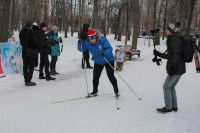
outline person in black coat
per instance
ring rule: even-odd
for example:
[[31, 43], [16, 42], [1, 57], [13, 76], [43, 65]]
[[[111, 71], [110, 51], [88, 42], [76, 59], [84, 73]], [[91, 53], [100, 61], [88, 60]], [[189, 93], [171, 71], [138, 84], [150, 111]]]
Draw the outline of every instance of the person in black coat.
[[[39, 44], [40, 61], [40, 66], [39, 79], [46, 79], [47, 81], [51, 80], [55, 80], [57, 78], [53, 78], [50, 76], [49, 67], [49, 59], [48, 57], [50, 53], [50, 45], [52, 45], [53, 44], [51, 40], [46, 37], [45, 33], [47, 30], [47, 25], [45, 23], [41, 23], [40, 26], [40, 28], [37, 35], [36, 34], [37, 41]], [[45, 73], [46, 77], [44, 77], [43, 69], [45, 68]]]
[[177, 23], [173, 23], [168, 26], [166, 32], [165, 30], [167, 37], [167, 53], [161, 53], [155, 50], [154, 51], [154, 55], [156, 55], [165, 59], [167, 59], [167, 63], [166, 68], [168, 74], [164, 84], [163, 83], [163, 87], [165, 106], [162, 108], [158, 108], [157, 111], [163, 113], [175, 111], [179, 110], [178, 109], [177, 101], [176, 90], [175, 88], [181, 77], [186, 71], [186, 67], [185, 62], [184, 62], [181, 57], [182, 49], [181, 37], [182, 38], [184, 37], [180, 34], [179, 29], [177, 26]]
[[[86, 67], [90, 69], [94, 67], [91, 67], [89, 61], [90, 55], [89, 50], [85, 50], [87, 51], [83, 52], [82, 65], [82, 69], [86, 68], [85, 67], [85, 61], [86, 63]], [[89, 28], [89, 24], [83, 24], [83, 29], [81, 33], [80, 38], [83, 42], [88, 38], [88, 34], [87, 33]]]
[[[32, 27], [33, 31], [33, 35], [34, 37], [38, 34], [39, 30], [39, 27], [37, 23], [35, 22], [34, 22]], [[38, 55], [35, 59], [35, 67], [39, 66], [38, 65]], [[36, 38], [35, 37], [35, 39], [36, 39]], [[36, 43], [37, 43], [37, 42], [36, 41]]]
[[32, 28], [33, 24], [32, 21], [28, 20], [27, 22], [26, 20], [25, 26], [21, 31], [19, 35], [21, 46], [22, 44], [22, 50], [23, 66], [23, 70], [25, 82], [26, 87], [27, 86], [35, 86], [36, 84], [37, 83], [31, 82], [33, 74], [35, 63], [35, 59], [31, 58], [25, 56], [25, 49], [28, 48], [35, 50], [39, 49], [38, 48], [38, 45], [36, 44], [34, 39], [33, 36], [33, 32]]

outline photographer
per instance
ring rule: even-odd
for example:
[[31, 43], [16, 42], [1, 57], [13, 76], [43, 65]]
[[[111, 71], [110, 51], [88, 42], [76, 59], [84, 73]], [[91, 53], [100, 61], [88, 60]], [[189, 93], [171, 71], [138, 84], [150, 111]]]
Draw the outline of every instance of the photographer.
[[[48, 57], [50, 53], [50, 45], [52, 45], [53, 44], [51, 40], [46, 37], [45, 33], [47, 30], [47, 25], [45, 23], [41, 23], [40, 25], [40, 29], [37, 35], [36, 36], [37, 40], [39, 44], [40, 60], [40, 68], [39, 79], [46, 79], [47, 81], [51, 80], [55, 80], [57, 78], [53, 78], [50, 76], [49, 67], [49, 61]], [[45, 66], [45, 71], [46, 77], [44, 77], [43, 69]]]
[[163, 86], [164, 98], [165, 103], [165, 107], [156, 109], [158, 112], [165, 113], [169, 112], [176, 111], [178, 110], [177, 101], [176, 91], [175, 88], [178, 82], [182, 75], [183, 74], [186, 72], [185, 62], [181, 59], [182, 48], [182, 44], [180, 39], [182, 38], [184, 38], [180, 35], [178, 26], [180, 26], [180, 23], [173, 23], [168, 26], [166, 31], [167, 41], [167, 53], [161, 53], [156, 50], [153, 51], [155, 56], [159, 56], [160, 57], [168, 60], [167, 63], [166, 69], [168, 74], [164, 84]]
[[47, 37], [53, 41], [54, 45], [51, 45], [51, 55], [50, 53], [51, 57], [50, 70], [50, 74], [53, 75], [59, 74], [60, 73], [56, 72], [56, 64], [58, 56], [60, 56], [60, 47], [59, 42], [62, 43], [62, 39], [60, 37], [58, 40], [58, 28], [56, 26], [52, 26], [51, 30], [48, 34], [47, 32]]

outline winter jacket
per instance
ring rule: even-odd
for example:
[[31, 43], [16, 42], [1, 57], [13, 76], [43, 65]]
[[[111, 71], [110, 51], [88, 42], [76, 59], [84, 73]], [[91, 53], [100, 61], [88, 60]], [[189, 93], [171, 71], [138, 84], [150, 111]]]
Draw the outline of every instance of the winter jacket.
[[27, 48], [36, 49], [34, 50], [38, 49], [39, 46], [35, 41], [33, 37], [33, 30], [32, 29], [28, 27], [24, 27], [21, 31], [19, 35], [21, 46], [22, 44], [22, 58], [24, 54], [24, 49]]
[[[109, 42], [105, 37], [101, 36], [99, 31], [95, 30], [96, 31], [98, 36], [97, 41], [97, 43], [95, 44], [91, 44], [88, 39], [83, 42], [85, 43], [82, 43], [83, 48], [88, 49], [92, 55], [92, 59], [95, 63], [103, 66], [103, 65], [107, 64], [106, 59], [109, 63], [110, 62], [114, 60], [114, 57], [112, 51], [113, 50]], [[100, 56], [99, 52], [102, 52], [104, 54], [104, 58]], [[79, 51], [81, 52], [80, 48]], [[80, 47], [80, 44], [79, 45]]]
[[185, 73], [186, 72], [186, 68], [185, 63], [181, 58], [182, 50], [182, 44], [180, 39], [183, 38], [180, 34], [181, 33], [174, 33], [174, 34], [168, 37], [167, 42], [167, 54], [162, 54], [159, 56], [168, 60], [167, 63], [166, 70], [167, 68], [167, 73], [170, 75], [180, 75]]
[[49, 55], [54, 56], [60, 56], [60, 46], [58, 41], [58, 37], [54, 32], [50, 32], [46, 34], [48, 35], [47, 36], [48, 38], [53, 40], [54, 45], [51, 45], [51, 54]]
[[39, 45], [39, 50], [40, 54], [50, 54], [50, 46], [52, 43], [52, 41], [46, 37], [45, 32], [40, 29], [38, 32], [38, 34], [36, 36], [37, 42]]
[[118, 51], [116, 54], [116, 62], [123, 62], [124, 60], [124, 54], [126, 53]]

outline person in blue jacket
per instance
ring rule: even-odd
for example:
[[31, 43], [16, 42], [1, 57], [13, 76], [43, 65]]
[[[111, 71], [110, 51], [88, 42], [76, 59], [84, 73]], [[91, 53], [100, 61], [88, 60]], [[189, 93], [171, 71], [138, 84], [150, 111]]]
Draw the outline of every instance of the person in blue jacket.
[[[83, 42], [81, 46], [80, 41], [78, 45], [78, 50], [81, 52], [83, 52], [87, 50], [89, 50], [92, 56], [92, 60], [94, 61], [93, 78], [93, 92], [88, 95], [91, 96], [96, 96], [98, 95], [98, 91], [99, 79], [101, 75], [101, 73], [104, 67], [105, 66], [108, 78], [113, 86], [116, 97], [120, 96], [119, 95], [119, 91], [118, 88], [117, 81], [114, 75], [114, 57], [112, 51], [113, 50], [109, 42], [105, 37], [101, 36], [99, 31], [90, 29], [88, 32], [88, 39]], [[111, 64], [112, 66], [112, 67], [110, 66]]]
[[56, 26], [52, 26], [51, 30], [48, 34], [47, 32], [47, 37], [52, 40], [55, 45], [51, 45], [51, 54], [50, 52], [51, 57], [50, 70], [50, 74], [53, 75], [59, 74], [60, 73], [56, 72], [56, 65], [58, 57], [59, 55], [60, 57], [60, 47], [59, 42], [63, 41], [61, 40], [58, 39], [57, 31], [58, 33], [58, 28]]

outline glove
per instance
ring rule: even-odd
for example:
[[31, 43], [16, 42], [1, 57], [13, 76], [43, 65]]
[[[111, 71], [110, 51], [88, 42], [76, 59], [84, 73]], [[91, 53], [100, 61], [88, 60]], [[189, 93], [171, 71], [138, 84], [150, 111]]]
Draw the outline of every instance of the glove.
[[63, 43], [63, 41], [61, 37], [57, 40], [61, 43]]
[[99, 52], [100, 56], [103, 57], [104, 57], [104, 54], [101, 52]]
[[155, 56], [159, 56], [160, 58], [161, 54], [161, 53], [156, 50], [153, 50], [153, 52]]
[[83, 42], [83, 40], [79, 39], [78, 42], [80, 44], [84, 43]]

